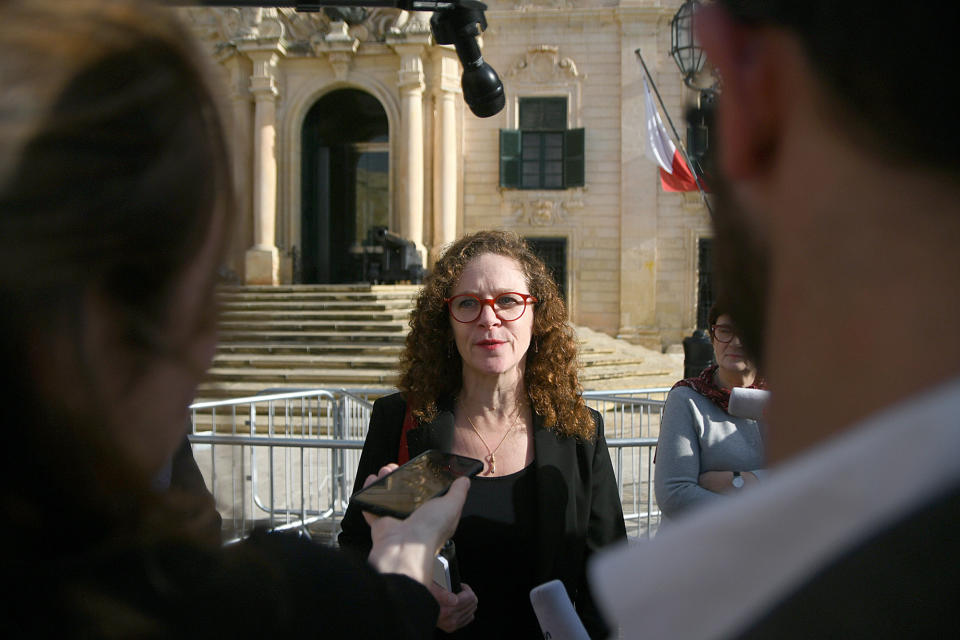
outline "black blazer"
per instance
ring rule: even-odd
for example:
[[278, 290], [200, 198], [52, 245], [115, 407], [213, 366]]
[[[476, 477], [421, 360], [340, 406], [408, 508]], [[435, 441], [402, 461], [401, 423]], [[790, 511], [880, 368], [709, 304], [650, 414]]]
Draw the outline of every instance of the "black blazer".
[[[536, 560], [537, 584], [559, 578], [564, 584], [591, 637], [605, 637], [607, 630], [588, 590], [585, 567], [589, 555], [595, 550], [626, 538], [622, 509], [614, 473], [603, 432], [603, 422], [599, 413], [591, 410], [596, 424], [596, 437], [591, 443], [575, 437], [563, 437], [544, 427], [542, 417], [534, 413], [534, 437], [539, 541]], [[354, 490], [361, 488], [366, 477], [377, 472], [385, 463], [396, 462], [406, 404], [400, 393], [378, 399], [374, 404], [368, 433], [358, 467]], [[449, 451], [452, 447], [454, 432], [454, 417], [451, 398], [441, 402], [436, 420], [408, 432], [407, 439], [411, 458], [431, 448]], [[341, 546], [367, 556], [371, 545], [369, 528], [359, 509], [350, 506], [344, 516], [339, 542]]]

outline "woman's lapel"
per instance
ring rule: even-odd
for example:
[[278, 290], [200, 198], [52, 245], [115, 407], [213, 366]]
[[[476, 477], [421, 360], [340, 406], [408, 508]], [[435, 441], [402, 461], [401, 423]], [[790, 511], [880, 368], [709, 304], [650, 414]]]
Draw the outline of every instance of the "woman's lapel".
[[[537, 523], [536, 566], [537, 578], [541, 583], [551, 576], [565, 575], [558, 565], [562, 563], [561, 545], [567, 533], [576, 527], [574, 522], [567, 522], [568, 514], [572, 514], [571, 505], [575, 498], [570, 480], [575, 474], [576, 457], [575, 438], [558, 438], [554, 431], [544, 427], [542, 417], [534, 412], [534, 438], [537, 493]], [[452, 450], [454, 431], [454, 417], [452, 400], [440, 403], [437, 417], [433, 421], [407, 432], [408, 445], [411, 458], [429, 449]]]
[[544, 427], [542, 417], [534, 413], [534, 435], [538, 521], [536, 570], [538, 579], [541, 583], [551, 576], [563, 575], [557, 571], [557, 563], [562, 561], [560, 555], [561, 545], [572, 524], [567, 522], [569, 506], [572, 499], [569, 479], [572, 475], [575, 458], [574, 441], [570, 438], [559, 439], [555, 432]]

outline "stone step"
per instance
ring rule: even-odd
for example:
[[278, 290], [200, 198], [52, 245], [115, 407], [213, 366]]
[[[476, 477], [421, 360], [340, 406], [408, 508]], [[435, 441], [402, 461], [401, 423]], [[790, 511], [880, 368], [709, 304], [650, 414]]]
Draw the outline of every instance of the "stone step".
[[[421, 286], [359, 285], [302, 285], [275, 287], [224, 287], [217, 292], [222, 311], [220, 342], [213, 367], [198, 391], [198, 399], [218, 400], [255, 395], [266, 390], [303, 390], [321, 388], [375, 388], [389, 394], [394, 388], [401, 354], [407, 333], [409, 315]], [[677, 378], [683, 362], [588, 329], [576, 327], [579, 346], [580, 379], [585, 389], [607, 389], [670, 386]]]
[[585, 367], [606, 366], [631, 367], [642, 365], [646, 362], [642, 357], [625, 354], [620, 354], [615, 352], [603, 351], [596, 352], [589, 349], [581, 349], [579, 356], [579, 361], [580, 365]]
[[274, 300], [257, 301], [241, 300], [225, 302], [221, 301], [221, 313], [240, 311], [266, 311], [282, 313], [296, 311], [335, 311], [392, 312], [403, 311], [408, 313], [413, 308], [409, 301], [403, 300], [384, 300], [379, 298], [371, 301], [313, 300], [290, 301], [284, 298]]
[[375, 342], [367, 343], [359, 341], [354, 343], [334, 342], [305, 343], [291, 342], [260, 342], [256, 341], [246, 342], [222, 342], [218, 345], [217, 354], [244, 354], [249, 356], [281, 354], [301, 355], [322, 354], [336, 355], [343, 358], [352, 358], [356, 356], [367, 356], [383, 355], [398, 359], [403, 347], [403, 342]]
[[[207, 380], [199, 386], [195, 401], [198, 402], [254, 396], [269, 390], [273, 393], [320, 388], [341, 389], [381, 389], [384, 396], [395, 391], [395, 380], [386, 375], [380, 382], [366, 382], [334, 376], [329, 379], [310, 383], [278, 380], [263, 381], [246, 379], [238, 380]], [[671, 387], [678, 379], [678, 372], [669, 370], [652, 371], [642, 374], [627, 369], [621, 370], [616, 376], [607, 371], [604, 375], [594, 376], [586, 369], [581, 372], [580, 381], [585, 390], [637, 389], [646, 388]], [[371, 401], [379, 396], [374, 392], [370, 397]]]
[[[313, 367], [295, 368], [291, 366], [272, 367], [226, 366], [214, 366], [208, 371], [207, 381], [212, 383], [233, 382], [241, 382], [260, 383], [260, 387], [277, 386], [301, 386], [310, 387], [379, 385], [395, 382], [398, 374], [395, 367], [362, 368], [346, 367]], [[632, 367], [609, 365], [583, 367], [580, 373], [580, 381], [584, 385], [594, 381], [640, 377], [662, 377], [671, 375], [671, 371], [665, 368], [655, 369], [641, 372]]]
[[274, 292], [259, 291], [251, 292], [240, 292], [218, 291], [217, 298], [222, 302], [260, 301], [265, 302], [284, 300], [298, 302], [304, 301], [325, 302], [351, 302], [400, 301], [411, 303], [414, 299], [414, 293], [400, 292], [392, 293], [388, 292], [378, 293], [355, 291], [334, 292], [330, 291], [293, 291], [281, 294]]
[[397, 367], [399, 359], [397, 354], [372, 355], [368, 354], [342, 354], [316, 353], [307, 355], [299, 354], [275, 354], [225, 353], [216, 355], [213, 366], [217, 368], [241, 368], [245, 367], [275, 369], [307, 369], [311, 368], [324, 369], [369, 369], [374, 368], [391, 370]]
[[[382, 389], [384, 395], [395, 391], [395, 385], [393, 380], [381, 383], [369, 383], [359, 384], [344, 380], [333, 380], [320, 385], [314, 384], [284, 384], [280, 382], [265, 384], [260, 381], [210, 381], [202, 383], [198, 389], [195, 402], [211, 401], [254, 396], [268, 390], [278, 393], [282, 391], [308, 390], [318, 388], [329, 388], [333, 389], [346, 388]], [[371, 399], [377, 396], [374, 394]]]
[[644, 377], [648, 376], [657, 377], [666, 376], [671, 374], [671, 369], [666, 367], [658, 367], [642, 369], [632, 366], [626, 366], [615, 364], [611, 365], [607, 364], [599, 364], [593, 366], [583, 367], [580, 372], [580, 377], [581, 383], [585, 384], [589, 381], [593, 381], [640, 376]]
[[352, 284], [299, 284], [277, 285], [226, 285], [219, 287], [218, 291], [226, 293], [268, 293], [279, 294], [311, 292], [361, 292], [390, 294], [395, 293], [406, 293], [415, 294], [421, 289], [422, 285], [403, 284], [391, 285], [375, 285], [367, 283], [354, 283]]
[[585, 354], [616, 354], [617, 350], [604, 345], [599, 345], [587, 342], [588, 343], [578, 343], [578, 353], [582, 356]]
[[249, 342], [259, 340], [269, 343], [278, 342], [323, 343], [337, 343], [350, 342], [369, 343], [373, 342], [403, 344], [405, 339], [405, 333], [401, 331], [369, 331], [348, 333], [343, 331], [315, 331], [293, 330], [283, 331], [269, 330], [220, 330], [219, 339], [222, 344], [238, 342]]
[[220, 328], [226, 331], [273, 331], [277, 330], [294, 331], [312, 331], [316, 332], [331, 331], [340, 331], [348, 333], [353, 333], [373, 330], [383, 332], [403, 332], [407, 327], [407, 323], [400, 320], [386, 320], [382, 321], [370, 320], [357, 321], [341, 320], [303, 320], [269, 319], [260, 321], [244, 321], [224, 320], [219, 323]]
[[[248, 349], [235, 349], [230, 352], [218, 352], [214, 362], [214, 367], [298, 368], [382, 368], [393, 369], [397, 367], [401, 350], [400, 345], [386, 353], [331, 353], [329, 349], [315, 346], [314, 351], [307, 353], [286, 352], [280, 353], [258, 350], [253, 345]], [[598, 366], [625, 367], [644, 364], [643, 358], [604, 353], [593, 353], [588, 351], [580, 353], [580, 362], [582, 366], [594, 367]]]
[[[258, 341], [257, 338], [266, 335], [261, 332], [250, 333], [251, 340], [232, 339], [233, 334], [222, 339], [217, 349], [217, 353], [247, 354], [251, 355], [264, 354], [292, 354], [296, 355], [317, 354], [338, 354], [342, 356], [388, 354], [398, 358], [403, 348], [405, 335], [386, 334], [396, 339], [390, 341], [363, 342], [362, 338], [370, 334], [364, 334], [354, 337], [355, 342], [331, 342], [326, 339], [297, 341], [302, 334], [295, 332], [282, 334], [285, 341], [271, 342]], [[596, 345], [587, 344], [580, 346], [580, 358], [582, 364], [607, 361], [614, 363], [637, 364], [644, 362], [643, 358], [620, 354], [616, 350]], [[341, 334], [335, 335], [347, 340], [352, 338]]]
[[367, 369], [335, 368], [257, 368], [241, 367], [235, 368], [213, 367], [207, 371], [207, 380], [213, 382], [235, 382], [239, 381], [262, 382], [264, 386], [281, 386], [294, 385], [324, 387], [335, 381], [338, 386], [362, 386], [368, 384], [394, 383], [398, 373], [391, 368]]
[[278, 310], [223, 310], [220, 321], [222, 327], [232, 322], [270, 323], [299, 321], [297, 322], [354, 323], [374, 324], [387, 323], [405, 323], [409, 316], [409, 310]]

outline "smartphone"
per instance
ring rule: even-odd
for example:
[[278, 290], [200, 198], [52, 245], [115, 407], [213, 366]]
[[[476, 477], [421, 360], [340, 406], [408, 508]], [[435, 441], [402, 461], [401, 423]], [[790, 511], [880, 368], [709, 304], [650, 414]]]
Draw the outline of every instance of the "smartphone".
[[417, 508], [432, 498], [444, 495], [453, 481], [462, 476], [472, 477], [482, 470], [484, 464], [479, 460], [431, 449], [417, 456], [387, 475], [357, 492], [351, 497], [351, 501], [363, 510], [379, 515], [386, 515], [402, 519], [407, 517]]

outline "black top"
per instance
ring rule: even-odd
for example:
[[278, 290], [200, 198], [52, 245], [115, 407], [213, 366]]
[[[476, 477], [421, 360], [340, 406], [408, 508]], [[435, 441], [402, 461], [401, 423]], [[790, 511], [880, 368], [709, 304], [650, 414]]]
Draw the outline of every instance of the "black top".
[[477, 476], [473, 479], [460, 522], [454, 537], [461, 579], [473, 589], [479, 601], [475, 621], [451, 635], [438, 632], [438, 638], [541, 638], [541, 633], [530, 603], [529, 590], [536, 586], [534, 553], [537, 536], [535, 467], [531, 465], [516, 473], [500, 477]]
[[[541, 415], [534, 413], [534, 443], [535, 455], [530, 482], [535, 488], [530, 514], [536, 529], [536, 543], [527, 547], [535, 573], [535, 585], [555, 579], [562, 581], [591, 638], [607, 638], [609, 632], [593, 602], [586, 580], [586, 562], [594, 551], [626, 538], [620, 498], [610, 455], [606, 446], [601, 415], [591, 410], [596, 429], [594, 437], [589, 439], [561, 435], [556, 428], [547, 428]], [[370, 425], [357, 470], [355, 490], [360, 488], [368, 474], [375, 473], [385, 464], [397, 461], [406, 403], [402, 395], [398, 393], [376, 399], [371, 415]], [[441, 398], [436, 418], [409, 431], [407, 437], [411, 457], [430, 449], [451, 450], [455, 431], [452, 398]], [[359, 508], [352, 504], [343, 517], [340, 545], [365, 558], [371, 548], [370, 530]], [[475, 582], [461, 569], [461, 579], [475, 588]], [[481, 595], [478, 612], [483, 615], [485, 603]], [[514, 578], [512, 573], [501, 578], [505, 584]]]

